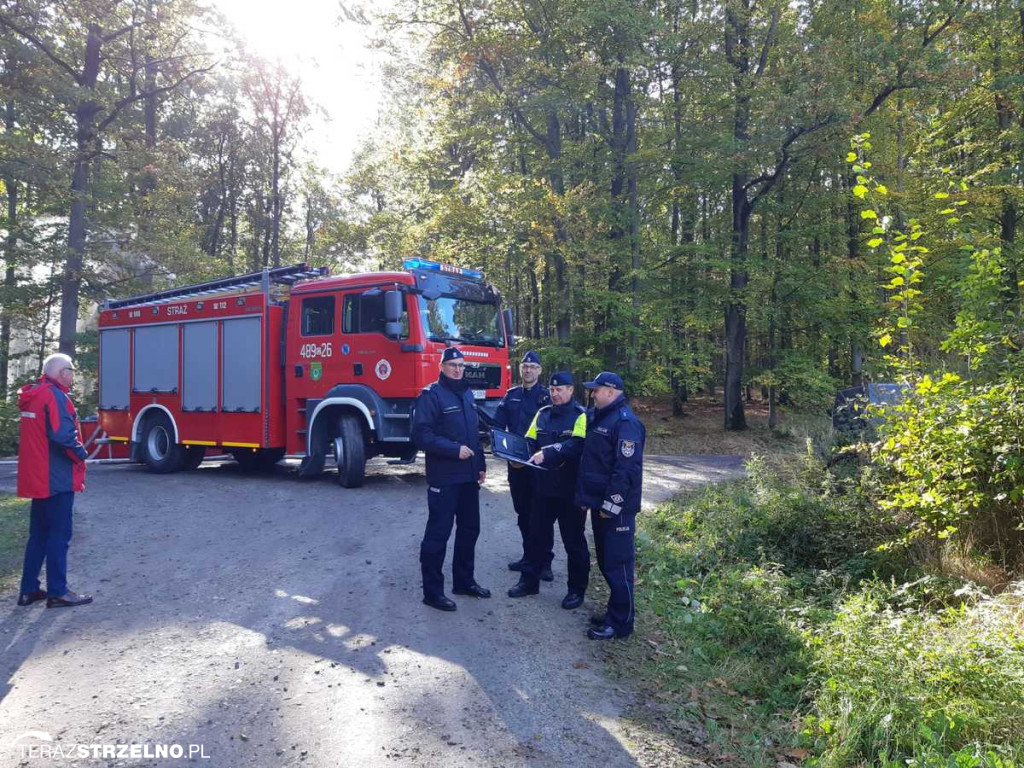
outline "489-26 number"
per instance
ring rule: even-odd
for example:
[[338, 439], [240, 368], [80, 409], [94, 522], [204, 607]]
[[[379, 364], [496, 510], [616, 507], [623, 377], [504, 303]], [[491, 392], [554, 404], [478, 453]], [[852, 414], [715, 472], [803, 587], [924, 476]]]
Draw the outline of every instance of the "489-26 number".
[[307, 343], [301, 346], [299, 352], [299, 356], [305, 359], [321, 357], [331, 357], [333, 352], [332, 342], [325, 342], [321, 343]]

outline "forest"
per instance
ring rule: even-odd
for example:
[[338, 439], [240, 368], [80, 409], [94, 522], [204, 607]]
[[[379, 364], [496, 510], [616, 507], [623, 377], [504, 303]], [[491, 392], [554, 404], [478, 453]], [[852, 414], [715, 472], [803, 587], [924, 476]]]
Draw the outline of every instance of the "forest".
[[[398, 0], [384, 9], [340, 2], [337, 23], [363, 25], [385, 61], [379, 118], [343, 173], [321, 167], [306, 131], [317, 100], [288, 69], [247, 49], [223, 18], [194, 0], [0, 0], [0, 237], [0, 398], [10, 428], [14, 386], [37, 373], [39, 359], [58, 348], [94, 365], [96, 340], [86, 321], [98, 302], [150, 289], [307, 260], [339, 272], [396, 268], [411, 255], [483, 270], [513, 309], [521, 347], [539, 349], [549, 369], [620, 370], [631, 394], [669, 398], [676, 417], [696, 398], [716, 404], [724, 431], [745, 431], [752, 402], [764, 405], [773, 432], [793, 413], [825, 414], [838, 389], [868, 382], [898, 382], [907, 394], [866, 441], [830, 435], [787, 471], [754, 461], [747, 486], [714, 492], [652, 522], [648, 567], [666, 569], [666, 592], [650, 596], [647, 609], [678, 634], [692, 631], [677, 602], [726, 611], [701, 640], [768, 664], [759, 683], [739, 674], [729, 685], [759, 702], [756, 738], [789, 739], [820, 765], [1016, 765], [1024, 756], [1021, 698], [1004, 695], [1024, 667], [1019, 578], [1024, 560], [1024, 250], [1019, 242], [1024, 148], [1024, 6], [1003, 0]], [[767, 642], [752, 651], [741, 629], [784, 618], [792, 628], [793, 657]], [[927, 689], [921, 696], [863, 682], [899, 668]], [[890, 656], [894, 615], [920, 650], [918, 664]], [[645, 668], [671, 678], [673, 668], [719, 669], [708, 654], [680, 665]], [[708, 562], [697, 540], [716, 550], [723, 581], [707, 588]], [[737, 593], [778, 611], [753, 617], [741, 611]], [[895, 702], [856, 723], [849, 706]], [[763, 754], [746, 742], [740, 764], [762, 764]], [[753, 540], [734, 540], [735, 511]], [[972, 651], [958, 642], [966, 631], [978, 640]]]

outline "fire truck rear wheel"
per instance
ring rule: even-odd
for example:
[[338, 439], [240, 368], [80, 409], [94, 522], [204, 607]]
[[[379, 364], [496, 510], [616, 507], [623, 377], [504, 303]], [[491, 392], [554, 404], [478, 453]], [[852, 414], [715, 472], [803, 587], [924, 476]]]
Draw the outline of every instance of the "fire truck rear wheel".
[[185, 458], [183, 447], [174, 441], [174, 432], [169, 418], [162, 413], [153, 413], [146, 420], [142, 436], [142, 457], [149, 470], [160, 474], [173, 472], [181, 469]]
[[337, 424], [339, 436], [335, 440], [335, 452], [338, 468], [338, 481], [341, 486], [348, 488], [357, 488], [363, 484], [365, 473], [366, 453], [362, 430], [357, 417], [351, 414], [346, 414], [339, 417]]

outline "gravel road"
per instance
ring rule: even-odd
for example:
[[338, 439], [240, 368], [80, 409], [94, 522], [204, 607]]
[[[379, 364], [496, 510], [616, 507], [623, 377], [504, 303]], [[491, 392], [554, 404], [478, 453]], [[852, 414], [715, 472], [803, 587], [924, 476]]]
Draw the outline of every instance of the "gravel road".
[[[95, 595], [94, 605], [76, 609], [17, 608], [12, 594], [0, 597], [0, 766], [63, 764], [29, 756], [20, 746], [45, 743], [31, 736], [11, 745], [25, 731], [45, 731], [56, 745], [203, 745], [201, 764], [227, 768], [246, 766], [629, 766], [650, 764], [625, 732], [619, 717], [633, 695], [602, 675], [602, 650], [583, 636], [592, 604], [568, 613], [558, 606], [565, 591], [565, 559], [556, 542], [555, 579], [535, 598], [509, 600], [504, 593], [516, 580], [505, 564], [520, 554], [502, 462], [493, 461], [481, 499], [482, 532], [477, 548], [477, 580], [496, 595], [488, 601], [457, 597], [458, 612], [444, 614], [421, 604], [418, 551], [426, 513], [423, 465], [393, 466], [374, 460], [361, 490], [340, 489], [330, 476], [300, 481], [292, 465], [281, 464], [272, 476], [246, 477], [232, 462], [207, 462], [198, 471], [158, 477], [130, 464], [91, 466], [87, 491], [79, 496], [70, 562], [71, 587]], [[743, 472], [739, 457], [646, 457], [648, 502], [665, 499], [685, 487], [736, 476]], [[174, 765], [186, 760], [116, 758], [74, 760], [75, 765]], [[0, 466], [0, 490], [14, 491], [14, 466]], [[450, 589], [450, 551], [445, 575]]]

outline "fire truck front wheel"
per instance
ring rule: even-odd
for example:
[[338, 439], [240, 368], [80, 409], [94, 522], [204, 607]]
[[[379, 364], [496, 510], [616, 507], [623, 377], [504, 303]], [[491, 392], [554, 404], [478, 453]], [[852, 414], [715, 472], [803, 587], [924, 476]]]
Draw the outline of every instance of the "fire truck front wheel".
[[176, 471], [182, 467], [185, 458], [182, 446], [174, 442], [174, 432], [169, 418], [164, 413], [154, 413], [147, 418], [142, 435], [142, 459], [150, 471], [162, 474]]
[[338, 469], [338, 481], [341, 486], [348, 488], [357, 488], [363, 484], [365, 473], [366, 453], [363, 433], [357, 416], [352, 414], [344, 414], [339, 417], [337, 424], [338, 437], [334, 440], [334, 446]]

